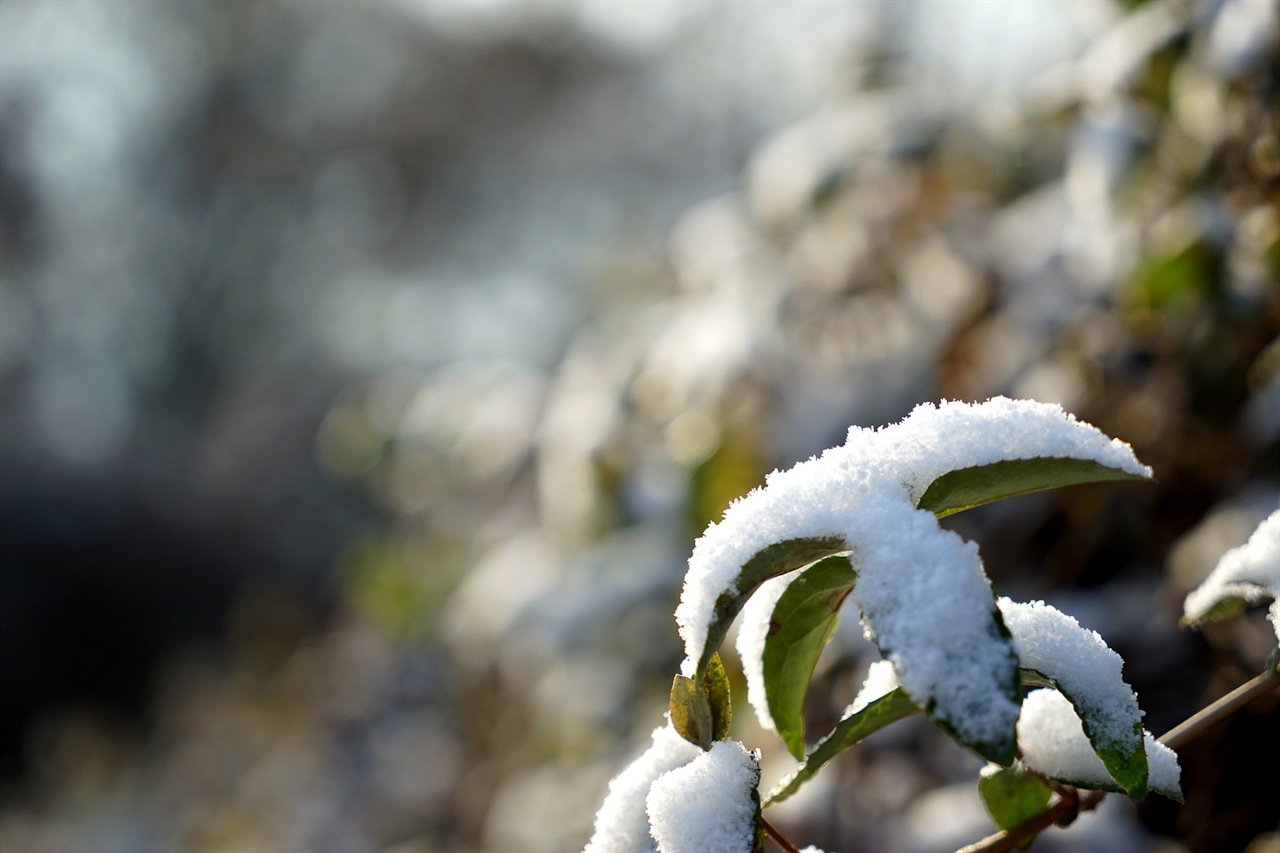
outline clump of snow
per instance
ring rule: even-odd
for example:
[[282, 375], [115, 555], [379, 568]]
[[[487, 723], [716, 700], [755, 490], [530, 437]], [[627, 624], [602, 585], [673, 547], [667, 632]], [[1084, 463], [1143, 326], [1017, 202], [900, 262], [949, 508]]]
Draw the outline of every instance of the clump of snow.
[[898, 500], [875, 495], [863, 504], [860, 523], [867, 526], [850, 534], [862, 568], [851, 597], [862, 613], [865, 631], [894, 665], [902, 686], [920, 708], [935, 703], [930, 714], [948, 723], [967, 744], [995, 744], [1012, 734], [1018, 714], [1018, 703], [1001, 688], [1012, 683], [1018, 662], [1009, 644], [999, 635], [994, 623], [994, 598], [975, 544], [939, 527], [935, 516]]
[[1079, 625], [1075, 619], [1040, 601], [1022, 604], [1002, 596], [999, 606], [1023, 667], [1033, 669], [1052, 679], [1090, 721], [1095, 737], [1105, 744], [1121, 745], [1133, 738], [1133, 726], [1143, 715], [1133, 691], [1122, 679], [1123, 659], [1106, 645], [1100, 635]]
[[[1018, 738], [1023, 764], [1050, 779], [1089, 788], [1114, 789], [1115, 784], [1084, 733], [1081, 722], [1069, 700], [1055, 689], [1040, 689], [1031, 692], [1024, 700], [1018, 726]], [[1144, 731], [1144, 742], [1148, 764], [1150, 790], [1177, 797], [1180, 790], [1180, 772], [1176, 752], [1155, 740], [1149, 732]]]
[[758, 785], [760, 777], [758, 758], [738, 741], [717, 741], [709, 751], [698, 755], [693, 761], [658, 778], [651, 786], [646, 801], [653, 836], [661, 853], [750, 853], [756, 841], [756, 800], [752, 795]]
[[596, 816], [594, 832], [582, 853], [657, 853], [645, 808], [645, 801], [655, 780], [663, 774], [685, 765], [704, 754], [698, 746], [686, 740], [668, 724], [653, 731], [653, 743], [645, 752], [610, 782], [608, 793]]
[[1201, 621], [1222, 601], [1232, 599], [1255, 603], [1267, 597], [1274, 599], [1268, 615], [1280, 641], [1280, 510], [1276, 510], [1260, 524], [1245, 544], [1227, 551], [1204, 582], [1187, 596], [1184, 605], [1185, 621], [1193, 623]]
[[[719, 524], [711, 524], [695, 545], [676, 617], [690, 659], [700, 659], [718, 596], [732, 589], [742, 565], [770, 544], [797, 538], [842, 537], [857, 558], [860, 577], [851, 597], [863, 614], [865, 631], [898, 666], [904, 689], [922, 706], [931, 705], [968, 741], [989, 741], [993, 733], [1011, 730], [1017, 717], [1017, 704], [992, 687], [1008, 681], [1016, 660], [992, 626], [994, 599], [975, 546], [940, 528], [933, 514], [914, 507], [931, 482], [951, 471], [1007, 460], [1047, 457], [1086, 459], [1139, 476], [1150, 476], [1151, 470], [1137, 461], [1128, 445], [1110, 438], [1054, 405], [999, 397], [978, 405], [955, 402], [919, 405], [903, 422], [880, 429], [851, 428], [845, 444], [768, 477], [765, 485], [732, 504]], [[762, 697], [761, 653], [771, 611], [762, 604], [751, 608], [744, 659], [749, 681]], [[775, 603], [786, 582], [768, 590]], [[763, 701], [753, 703], [763, 719], [768, 717]]]
[[842, 715], [842, 719], [850, 717], [860, 712], [874, 701], [887, 695], [900, 686], [898, 675], [892, 663], [886, 660], [881, 660], [871, 664], [866, 678], [861, 688], [851, 704], [847, 707]]

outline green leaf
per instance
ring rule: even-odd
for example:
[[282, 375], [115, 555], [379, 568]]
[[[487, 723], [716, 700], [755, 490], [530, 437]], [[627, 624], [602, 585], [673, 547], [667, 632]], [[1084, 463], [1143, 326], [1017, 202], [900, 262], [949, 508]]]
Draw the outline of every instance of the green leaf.
[[724, 668], [718, 654], [713, 654], [706, 673], [701, 683], [702, 690], [708, 703], [711, 725], [711, 736], [713, 741], [723, 740], [728, 736], [732, 715], [730, 696], [730, 685]]
[[[1020, 764], [1005, 768], [989, 765], [983, 770], [978, 783], [979, 793], [990, 815], [999, 829], [1008, 830], [1018, 826], [1043, 811], [1050, 798], [1053, 789], [1039, 778], [1026, 771]], [[1022, 850], [1028, 847], [1036, 836], [1032, 836], [1019, 845]]]
[[1004, 498], [1058, 487], [1095, 482], [1121, 480], [1142, 480], [1148, 478], [1105, 466], [1092, 460], [1056, 457], [1038, 457], [1029, 459], [999, 461], [991, 464], [956, 470], [943, 475], [932, 482], [917, 503], [918, 507], [932, 512], [940, 518]]
[[1024, 686], [1055, 688], [1070, 701], [1081, 721], [1083, 729], [1092, 747], [1119, 788], [1136, 801], [1143, 801], [1148, 791], [1148, 766], [1140, 717], [1135, 719], [1125, 736], [1119, 740], [1101, 737], [1105, 726], [1098, 706], [1064, 688], [1057, 680], [1033, 669], [1023, 668], [1022, 673]]
[[828, 762], [837, 755], [881, 728], [920, 711], [902, 688], [896, 688], [891, 692], [868, 703], [865, 707], [841, 720], [830, 733], [820, 740], [798, 768], [780, 782], [778, 786], [765, 797], [764, 804], [768, 806], [788, 798], [810, 779]]
[[777, 731], [797, 760], [804, 757], [804, 732], [803, 703], [818, 657], [838, 626], [838, 611], [853, 587], [857, 576], [846, 556], [825, 558], [804, 571], [789, 585], [774, 607], [763, 653], [763, 671], [767, 703]]
[[1081, 718], [1084, 730], [1094, 750], [1111, 776], [1133, 800], [1141, 802], [1148, 793], [1149, 775], [1141, 722], [1137, 722], [1131, 727], [1132, 736], [1120, 741], [1105, 741], [1099, 737], [1096, 723], [1091, 725], [1090, 715], [1072, 700]]
[[771, 578], [805, 566], [823, 558], [849, 550], [842, 536], [791, 539], [771, 545], [758, 552], [742, 566], [732, 588], [721, 594], [717, 599], [707, 631], [707, 637], [699, 659], [696, 677], [700, 682], [709, 665], [711, 656], [716, 653], [723, 642], [731, 624], [750, 596], [763, 582]]
[[706, 750], [711, 748], [713, 729], [710, 706], [706, 695], [693, 680], [681, 675], [675, 675], [670, 696], [670, 712], [673, 726], [682, 737]]

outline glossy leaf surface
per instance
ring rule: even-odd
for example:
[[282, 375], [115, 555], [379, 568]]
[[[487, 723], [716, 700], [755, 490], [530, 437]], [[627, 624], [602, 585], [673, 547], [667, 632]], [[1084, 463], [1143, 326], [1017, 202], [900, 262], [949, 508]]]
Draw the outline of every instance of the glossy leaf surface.
[[1065, 486], [1096, 482], [1122, 480], [1141, 480], [1145, 478], [1125, 471], [1108, 467], [1092, 460], [1054, 457], [1040, 457], [1031, 459], [1008, 460], [952, 471], [932, 481], [917, 503], [918, 508], [929, 510], [940, 518], [1005, 498]]
[[802, 572], [787, 588], [774, 607], [763, 654], [763, 669], [768, 707], [777, 731], [797, 760], [804, 757], [804, 735], [803, 702], [818, 658], [838, 625], [838, 611], [855, 584], [856, 576], [848, 557], [836, 556], [824, 559]]

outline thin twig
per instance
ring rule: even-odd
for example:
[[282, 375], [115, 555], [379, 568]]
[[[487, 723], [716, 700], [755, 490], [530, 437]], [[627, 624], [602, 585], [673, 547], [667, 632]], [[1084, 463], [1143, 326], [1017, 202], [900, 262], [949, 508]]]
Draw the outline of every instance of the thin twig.
[[1280, 674], [1264, 673], [1247, 682], [1214, 702], [1175, 727], [1158, 739], [1160, 742], [1175, 750], [1197, 739], [1206, 731], [1245, 705], [1280, 686]]
[[[1159, 738], [1160, 742], [1175, 750], [1197, 739], [1213, 726], [1222, 721], [1245, 705], [1280, 686], [1280, 674], [1263, 673], [1207, 706]], [[1100, 791], [1086, 792], [1080, 799], [1060, 796], [1042, 812], [1010, 830], [998, 832], [960, 850], [956, 853], [1006, 853], [1050, 826], [1072, 815], [1075, 809], [1086, 811], [1096, 808], [1106, 794]]]
[[780, 847], [787, 853], [800, 853], [799, 849], [788, 839], [784, 836], [761, 815], [760, 818], [760, 823], [766, 834]]

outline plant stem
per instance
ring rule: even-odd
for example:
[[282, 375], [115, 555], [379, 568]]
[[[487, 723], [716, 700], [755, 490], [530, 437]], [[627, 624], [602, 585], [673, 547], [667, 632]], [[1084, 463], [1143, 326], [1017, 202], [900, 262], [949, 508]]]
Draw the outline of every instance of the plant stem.
[[[1280, 674], [1263, 673], [1207, 706], [1162, 736], [1159, 741], [1173, 749], [1177, 749], [1199, 738], [1210, 728], [1228, 717], [1247, 704], [1280, 686]], [[1101, 791], [1092, 791], [1080, 797], [1059, 797], [1046, 810], [1010, 830], [998, 832], [962, 849], [956, 853], [1006, 853], [1053, 824], [1072, 816], [1076, 810], [1089, 811], [1096, 807], [1106, 795]]]
[[787, 853], [800, 853], [799, 849], [788, 839], [784, 836], [761, 815], [760, 818], [760, 823], [766, 834], [780, 847]]
[[1280, 686], [1280, 675], [1265, 672], [1222, 697], [1173, 728], [1159, 739], [1161, 743], [1175, 750], [1197, 739], [1207, 730], [1232, 714], [1238, 709]]
[[1006, 853], [1016, 848], [1025, 841], [1051, 826], [1069, 818], [1082, 811], [1090, 811], [1097, 807], [1105, 796], [1103, 791], [1090, 791], [1081, 796], [1064, 797], [1058, 794], [1056, 800], [1046, 809], [1027, 821], [1007, 831], [998, 832], [960, 850], [956, 853]]

